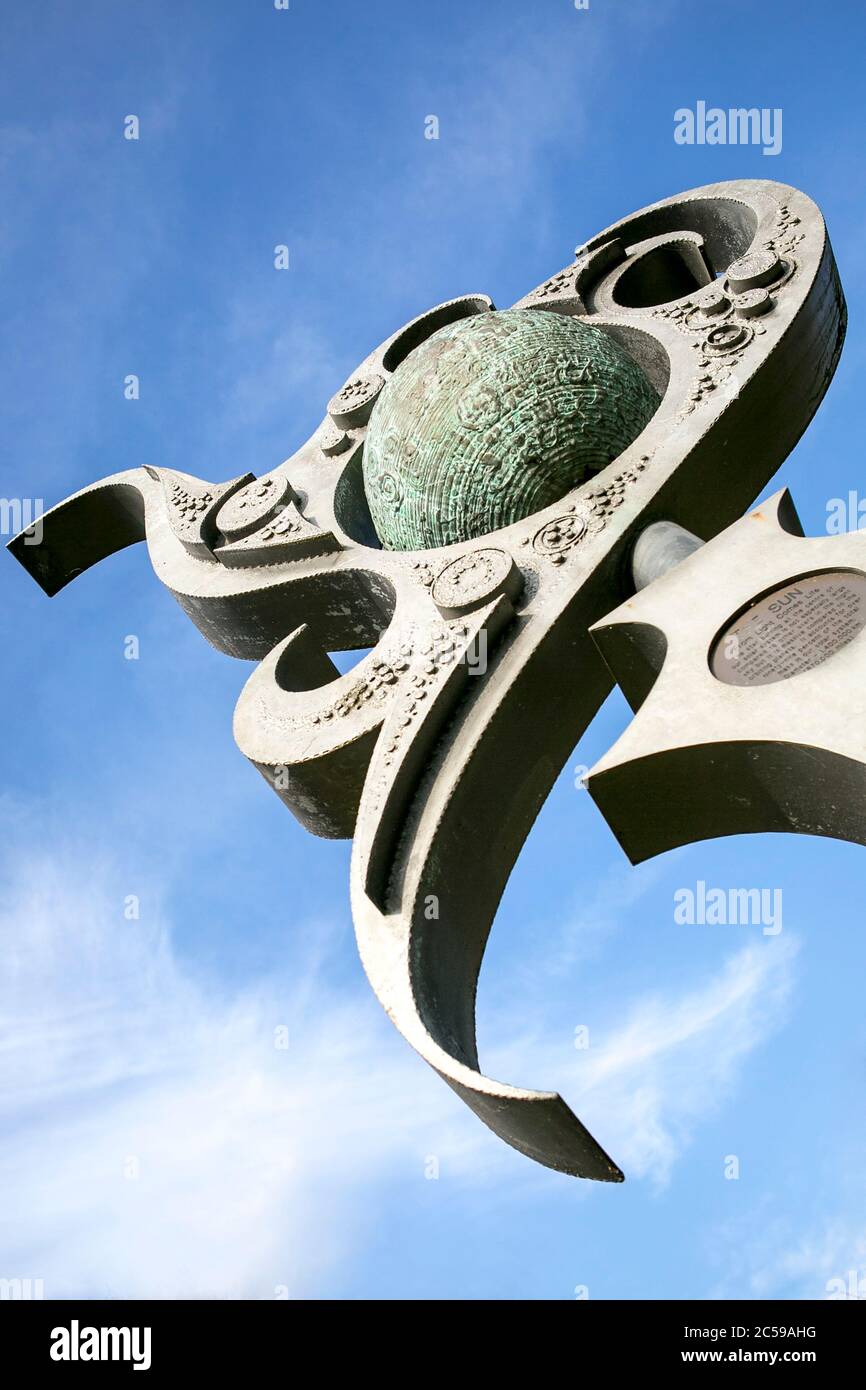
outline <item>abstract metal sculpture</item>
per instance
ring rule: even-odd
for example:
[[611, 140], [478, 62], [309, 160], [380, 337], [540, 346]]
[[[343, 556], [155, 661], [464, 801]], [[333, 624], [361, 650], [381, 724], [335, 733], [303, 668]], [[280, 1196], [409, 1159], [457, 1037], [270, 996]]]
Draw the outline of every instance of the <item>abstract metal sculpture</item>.
[[[578, 248], [575, 261], [501, 315], [484, 295], [453, 299], [411, 322], [368, 356], [335, 398], [314, 436], [273, 472], [216, 484], [159, 467], [126, 471], [89, 487], [47, 513], [40, 546], [15, 538], [10, 549], [50, 595], [110, 553], [146, 537], [154, 569], [201, 631], [221, 652], [261, 661], [240, 695], [233, 726], [238, 744], [307, 829], [319, 835], [354, 838], [350, 891], [359, 947], [370, 982], [398, 1029], [474, 1111], [509, 1144], [551, 1168], [590, 1178], [621, 1181], [622, 1173], [559, 1096], [493, 1081], [479, 1071], [474, 1020], [475, 984], [497, 904], [522, 843], [567, 756], [610, 689], [611, 678], [588, 629], [624, 602], [596, 631], [602, 650], [636, 707], [660, 678], [631, 728], [590, 779], [593, 793], [634, 858], [701, 835], [776, 826], [863, 837], [862, 815], [842, 809], [835, 818], [795, 789], [813, 770], [788, 758], [818, 739], [804, 709], [778, 719], [771, 686], [735, 685], [709, 659], [753, 597], [808, 572], [857, 569], [858, 541], [806, 542], [777, 529], [773, 545], [696, 606], [682, 590], [714, 569], [717, 545], [751, 556], [754, 527], [792, 526], [787, 508], [763, 509], [633, 599], [632, 550], [653, 524], [672, 521], [705, 540], [737, 520], [786, 457], [813, 415], [833, 375], [845, 331], [844, 302], [821, 212], [803, 192], [772, 182], [712, 184], [636, 212]], [[820, 741], [823, 759], [860, 791], [864, 756], [848, 737]], [[699, 817], [684, 811], [712, 745], [725, 763], [720, 792], [701, 792]], [[340, 676], [328, 652], [373, 647], [350, 673]], [[448, 441], [487, 431], [475, 455], [450, 458]], [[444, 425], [424, 419], [424, 394], [441, 392]], [[699, 735], [684, 743], [681, 708]], [[540, 361], [533, 368], [520, 346], [531, 341]], [[820, 682], [817, 669], [792, 679]]]

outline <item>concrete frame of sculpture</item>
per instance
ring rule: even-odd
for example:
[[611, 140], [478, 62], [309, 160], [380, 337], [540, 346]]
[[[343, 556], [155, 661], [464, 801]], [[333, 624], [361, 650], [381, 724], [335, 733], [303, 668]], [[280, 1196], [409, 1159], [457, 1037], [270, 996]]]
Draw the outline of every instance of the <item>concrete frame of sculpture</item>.
[[[859, 637], [866, 624], [866, 537], [860, 530], [842, 536], [804, 537], [790, 494], [782, 490], [595, 625], [591, 632], [637, 717], [587, 777], [587, 787], [633, 864], [672, 848], [713, 836], [774, 831], [813, 834], [866, 844], [866, 642]], [[770, 655], [760, 682], [737, 683], [714, 674], [711, 655], [739, 615], [750, 615], [764, 596], [806, 591], [815, 576], [828, 579], [847, 596], [842, 603], [832, 596], [814, 608], [814, 635], [794, 650], [783, 630], [777, 643], [761, 642]], [[653, 797], [653, 817], [635, 814], [647, 796]], [[815, 663], [802, 670], [790, 670], [799, 656]]]
[[[400, 1032], [486, 1124], [514, 1148], [553, 1169], [615, 1182], [624, 1175], [559, 1096], [492, 1080], [480, 1072], [475, 1035], [475, 992], [482, 956], [502, 891], [528, 831], [564, 762], [611, 687], [610, 677], [588, 629], [631, 593], [629, 556], [637, 536], [653, 521], [670, 518], [706, 540], [740, 516], [789, 453], [820, 403], [841, 353], [846, 308], [820, 210], [803, 192], [769, 181], [710, 184], [636, 212], [579, 247], [574, 261], [513, 307], [582, 316], [617, 340], [643, 368], [663, 399], [648, 427], [613, 463], [546, 510], [482, 538], [420, 553], [377, 549], [360, 477], [366, 424], [384, 382], [407, 355], [442, 324], [495, 307], [484, 294], [456, 298], [416, 318], [369, 355], [330, 403], [323, 424], [291, 458], [259, 479], [249, 474], [219, 485], [161, 467], [128, 470], [85, 489], [45, 514], [41, 545], [18, 536], [9, 547], [49, 595], [113, 551], [146, 538], [154, 570], [207, 639], [222, 652], [262, 662], [242, 690], [233, 722], [237, 743], [303, 824], [318, 835], [354, 838], [350, 892], [359, 948], [371, 985]], [[350, 673], [339, 675], [327, 652], [374, 647]], [[670, 800], [664, 787], [652, 786], [656, 803]]]

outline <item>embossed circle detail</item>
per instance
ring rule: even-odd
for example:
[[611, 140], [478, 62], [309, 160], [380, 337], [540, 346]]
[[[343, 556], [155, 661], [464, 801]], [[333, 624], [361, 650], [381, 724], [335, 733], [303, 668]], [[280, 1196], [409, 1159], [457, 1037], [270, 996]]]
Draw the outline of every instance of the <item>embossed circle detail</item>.
[[735, 314], [739, 317], [756, 317], [772, 309], [773, 301], [767, 289], [758, 287], [737, 295], [734, 301]]
[[488, 547], [468, 552], [448, 564], [435, 579], [431, 592], [433, 599], [443, 616], [458, 616], [472, 611], [491, 601], [500, 594], [506, 593], [514, 599], [523, 587], [523, 578], [511, 556], [500, 548]]
[[738, 350], [746, 345], [752, 335], [752, 331], [745, 324], [739, 323], [727, 322], [712, 329], [707, 335], [705, 342], [706, 351], [714, 355], [721, 355]]
[[706, 292], [702, 292], [699, 303], [700, 310], [706, 315], [710, 316], [722, 313], [729, 307], [729, 301], [727, 296], [718, 285], [713, 285]]
[[328, 412], [335, 424], [343, 429], [356, 427], [366, 422], [369, 417], [375, 402], [384, 384], [382, 377], [376, 374], [355, 376], [329, 401]]
[[291, 490], [287, 479], [272, 477], [255, 480], [230, 497], [219, 510], [216, 519], [217, 528], [229, 540], [243, 538], [256, 530], [277, 513], [290, 495]]
[[588, 528], [586, 519], [578, 513], [568, 512], [548, 522], [533, 538], [533, 549], [538, 553], [552, 558], [555, 563], [561, 563], [568, 551], [578, 544], [586, 533]]
[[320, 437], [320, 446], [323, 454], [327, 457], [335, 457], [346, 451], [351, 442], [351, 438], [344, 429], [335, 424], [333, 420], [329, 420], [322, 430]]
[[727, 283], [731, 291], [736, 294], [772, 284], [785, 272], [786, 267], [774, 250], [766, 249], [749, 253], [731, 264], [727, 272]]
[[382, 500], [396, 511], [401, 505], [403, 498], [403, 489], [397, 478], [390, 474], [380, 474], [378, 481], [379, 494]]

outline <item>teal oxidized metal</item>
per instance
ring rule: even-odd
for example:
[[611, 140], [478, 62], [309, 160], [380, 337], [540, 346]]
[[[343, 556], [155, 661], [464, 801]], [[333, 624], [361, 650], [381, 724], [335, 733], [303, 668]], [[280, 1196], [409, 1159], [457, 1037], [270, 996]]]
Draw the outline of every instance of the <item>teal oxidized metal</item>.
[[659, 398], [640, 366], [607, 334], [574, 318], [522, 309], [473, 316], [444, 326], [404, 360], [383, 389], [371, 416], [363, 461], [365, 490], [376, 533], [386, 549], [402, 551], [432, 548], [483, 536], [546, 508], [605, 467], [639, 435], [658, 407]]

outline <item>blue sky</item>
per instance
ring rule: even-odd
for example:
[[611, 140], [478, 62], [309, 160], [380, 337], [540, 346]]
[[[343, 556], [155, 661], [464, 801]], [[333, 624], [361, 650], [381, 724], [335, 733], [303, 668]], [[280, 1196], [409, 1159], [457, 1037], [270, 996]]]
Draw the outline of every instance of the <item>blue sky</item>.
[[[153, 577], [140, 546], [106, 562], [49, 603], [8, 556], [0, 568], [3, 653], [0, 837], [0, 1276], [43, 1278], [46, 1296], [443, 1297], [675, 1297], [824, 1297], [829, 1278], [866, 1278], [866, 1037], [863, 849], [830, 841], [765, 836], [697, 844], [632, 870], [577, 778], [622, 732], [629, 712], [615, 692], [566, 766], [517, 864], [492, 935], [479, 990], [480, 1053], [487, 1074], [561, 1091], [628, 1175], [623, 1187], [581, 1183], [535, 1166], [494, 1139], [394, 1032], [362, 977], [348, 910], [349, 845], [308, 838], [232, 744], [231, 711], [251, 667], [213, 653]], [[840, 369], [820, 413], [771, 486], [789, 485], [808, 534], [825, 530], [828, 501], [861, 487], [864, 357], [862, 7], [626, 0], [446, 1], [431, 5], [293, 0], [285, 13], [266, 0], [64, 4], [6, 7], [0, 121], [0, 257], [4, 286], [0, 346], [0, 493], [52, 502], [118, 468], [159, 464], [216, 480], [270, 469], [302, 444], [357, 361], [411, 316], [452, 295], [482, 290], [504, 307], [567, 262], [575, 245], [642, 204], [717, 179], [766, 176], [799, 185], [824, 209], [848, 298], [851, 326]], [[697, 882], [782, 888], [784, 928], [676, 926], [673, 893]], [[783, 151], [675, 144], [674, 110], [696, 104], [782, 108]], [[290, 246], [291, 270], [274, 271], [273, 247]], [[140, 400], [123, 399], [126, 374], [140, 375]], [[140, 140], [122, 138], [127, 114], [140, 116]], [[126, 635], [140, 638], [140, 660], [124, 660]], [[439, 141], [423, 138], [429, 114], [440, 118]], [[140, 898], [139, 920], [124, 919], [127, 896]], [[590, 1049], [574, 1049], [579, 1026], [590, 1028]]]

